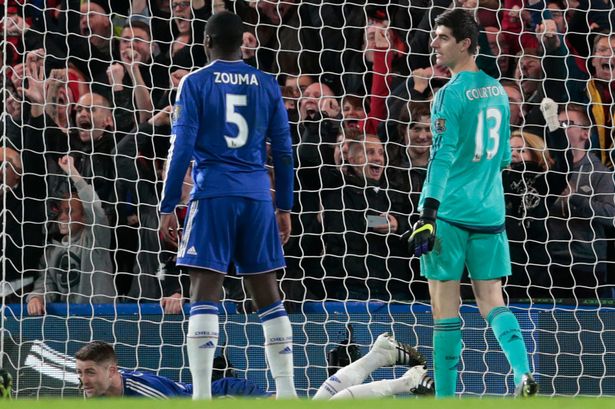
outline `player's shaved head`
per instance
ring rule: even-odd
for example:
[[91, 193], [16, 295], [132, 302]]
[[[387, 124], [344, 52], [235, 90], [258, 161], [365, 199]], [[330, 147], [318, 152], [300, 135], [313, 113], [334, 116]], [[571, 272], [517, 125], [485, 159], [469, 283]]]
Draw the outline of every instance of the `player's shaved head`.
[[206, 27], [206, 36], [210, 38], [206, 40], [206, 47], [212, 47], [226, 53], [230, 53], [240, 48], [243, 41], [243, 24], [241, 18], [237, 15], [227, 11], [214, 14], [208, 21]]

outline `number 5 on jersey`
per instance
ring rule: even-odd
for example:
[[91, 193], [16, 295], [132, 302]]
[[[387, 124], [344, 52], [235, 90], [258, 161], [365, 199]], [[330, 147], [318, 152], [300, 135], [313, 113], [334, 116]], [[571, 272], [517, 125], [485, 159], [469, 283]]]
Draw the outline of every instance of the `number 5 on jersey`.
[[225, 139], [229, 148], [236, 149], [245, 145], [247, 141], [249, 133], [249, 127], [247, 122], [243, 116], [234, 109], [237, 107], [247, 106], [247, 95], [226, 94], [226, 122], [237, 125], [238, 133], [236, 137], [225, 136]]
[[488, 139], [492, 141], [486, 149], [486, 156], [487, 160], [491, 160], [498, 151], [500, 139], [500, 128], [502, 120], [502, 114], [500, 110], [496, 108], [488, 108], [486, 111], [484, 110], [479, 111], [477, 119], [477, 124], [475, 138], [475, 149], [473, 161], [476, 162], [480, 161], [483, 155], [483, 151], [485, 150], [483, 139], [484, 139], [484, 132], [485, 116], [487, 121], [493, 118], [493, 126], [488, 127]]

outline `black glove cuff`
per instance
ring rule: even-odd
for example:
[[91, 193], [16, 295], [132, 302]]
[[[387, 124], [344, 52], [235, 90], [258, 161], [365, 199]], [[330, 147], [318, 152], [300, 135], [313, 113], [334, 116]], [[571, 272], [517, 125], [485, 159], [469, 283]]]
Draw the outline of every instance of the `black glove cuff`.
[[437, 213], [440, 203], [438, 200], [431, 198], [426, 198], [423, 205], [423, 209], [421, 214], [421, 218], [430, 220], [435, 221]]

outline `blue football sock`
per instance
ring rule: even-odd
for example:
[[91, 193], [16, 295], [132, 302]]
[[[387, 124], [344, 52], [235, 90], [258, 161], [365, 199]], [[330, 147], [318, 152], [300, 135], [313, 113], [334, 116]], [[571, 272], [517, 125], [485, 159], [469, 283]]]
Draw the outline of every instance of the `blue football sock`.
[[486, 319], [493, 331], [506, 357], [514, 372], [515, 386], [521, 382], [522, 376], [530, 371], [527, 351], [519, 324], [513, 313], [506, 307], [495, 307], [489, 313]]
[[436, 391], [436, 397], [440, 398], [451, 397], [455, 396], [457, 381], [458, 366], [462, 348], [461, 319], [458, 317], [434, 320], [433, 344], [434, 358], [434, 371]]

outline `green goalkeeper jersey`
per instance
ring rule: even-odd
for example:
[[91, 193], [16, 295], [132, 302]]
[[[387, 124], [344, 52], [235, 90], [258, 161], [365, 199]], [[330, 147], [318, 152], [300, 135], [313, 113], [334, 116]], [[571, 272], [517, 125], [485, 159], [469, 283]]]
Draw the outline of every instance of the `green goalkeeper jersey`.
[[432, 110], [432, 122], [433, 142], [427, 176], [421, 196], [420, 208], [427, 197], [434, 198], [440, 202], [438, 218], [467, 227], [489, 230], [497, 230], [502, 229], [505, 221], [505, 206], [501, 174], [501, 170], [509, 165], [511, 159], [510, 138], [510, 110], [508, 96], [500, 84], [482, 71], [473, 72], [465, 71], [454, 75], [448, 83], [436, 93], [435, 100]]

